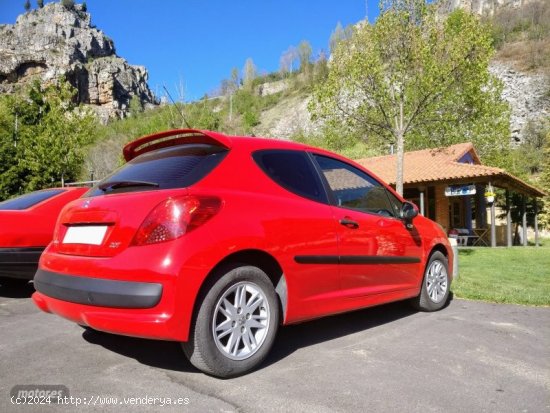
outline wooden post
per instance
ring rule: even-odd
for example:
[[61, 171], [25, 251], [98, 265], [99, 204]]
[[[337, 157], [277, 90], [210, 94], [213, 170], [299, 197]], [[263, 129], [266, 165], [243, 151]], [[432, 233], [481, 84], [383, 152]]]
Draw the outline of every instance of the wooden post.
[[523, 246], [527, 246], [527, 223], [526, 202], [526, 196], [522, 194], [522, 232], [523, 238], [522, 240]]
[[511, 209], [511, 205], [510, 194], [508, 190], [506, 190], [506, 208], [507, 214], [506, 214], [507, 236], [507, 247], [511, 247], [512, 245], [512, 228]]
[[534, 222], [535, 242], [535, 246], [538, 247], [539, 245], [539, 240], [538, 221], [538, 210], [537, 199], [535, 196], [534, 201]]
[[493, 202], [490, 207], [491, 223], [491, 247], [496, 247], [496, 234], [495, 215], [496, 215], [495, 210], [495, 203]]

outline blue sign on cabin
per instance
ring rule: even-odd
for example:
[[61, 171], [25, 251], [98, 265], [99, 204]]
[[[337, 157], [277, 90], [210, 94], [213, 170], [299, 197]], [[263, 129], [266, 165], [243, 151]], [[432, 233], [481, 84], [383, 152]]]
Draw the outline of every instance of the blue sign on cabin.
[[472, 195], [476, 194], [476, 189], [475, 185], [471, 184], [472, 185], [461, 185], [449, 186], [445, 188], [445, 196], [449, 197], [452, 196], [463, 196]]

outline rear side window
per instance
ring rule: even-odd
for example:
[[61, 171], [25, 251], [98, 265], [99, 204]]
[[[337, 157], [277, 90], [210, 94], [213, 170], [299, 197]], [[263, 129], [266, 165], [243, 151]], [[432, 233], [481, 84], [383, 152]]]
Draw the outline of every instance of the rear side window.
[[192, 144], [190, 145], [182, 145], [165, 148], [143, 154], [130, 161], [105, 179], [101, 181], [88, 192], [85, 196], [96, 196], [108, 193], [115, 193], [145, 190], [183, 188], [194, 184], [203, 178], [219, 164], [227, 153], [227, 149], [216, 146], [204, 144]]
[[0, 203], [0, 210], [22, 210], [27, 209], [39, 203], [55, 196], [63, 192], [63, 189], [47, 189], [49, 190], [44, 190], [30, 193], [11, 199], [5, 201]]
[[327, 203], [326, 195], [321, 182], [308, 155], [304, 152], [300, 151], [286, 150], [267, 150], [254, 153], [253, 157], [256, 162], [271, 179], [284, 188], [300, 196], [320, 202]]

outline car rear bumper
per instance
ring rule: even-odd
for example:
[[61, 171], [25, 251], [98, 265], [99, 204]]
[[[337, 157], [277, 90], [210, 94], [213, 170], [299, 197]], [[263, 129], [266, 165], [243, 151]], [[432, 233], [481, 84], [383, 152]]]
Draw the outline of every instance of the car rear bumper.
[[165, 340], [186, 341], [186, 336], [181, 321], [175, 313], [175, 307], [169, 285], [157, 283], [123, 281], [70, 275], [39, 269], [36, 274], [34, 283], [37, 291], [33, 295], [33, 301], [43, 311], [55, 314], [84, 326], [88, 326], [96, 330], [130, 336]]
[[54, 272], [38, 269], [34, 279], [34, 285], [36, 290], [47, 296], [61, 300], [85, 305], [118, 308], [151, 308], [158, 304], [162, 295], [162, 284], [156, 283], [121, 281], [106, 279], [59, 274]]
[[44, 250], [45, 247], [20, 247], [18, 248], [0, 248], [0, 277], [5, 277], [32, 280], [37, 269], [40, 256]]

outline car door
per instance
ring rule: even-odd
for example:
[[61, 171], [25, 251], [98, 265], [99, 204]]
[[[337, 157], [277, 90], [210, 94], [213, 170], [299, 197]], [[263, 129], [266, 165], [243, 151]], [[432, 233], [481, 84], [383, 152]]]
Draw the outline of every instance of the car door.
[[399, 216], [401, 202], [379, 182], [363, 171], [343, 161], [323, 155], [313, 155], [328, 187], [338, 228], [339, 271], [341, 282], [342, 296], [350, 298], [387, 293], [417, 288], [417, 280], [422, 254], [422, 241], [415, 229], [409, 230]]
[[284, 267], [288, 290], [293, 292], [289, 304], [289, 316], [296, 320], [314, 317], [335, 311], [331, 303], [340, 288], [340, 278], [338, 270], [338, 255], [337, 234], [338, 228], [321, 178], [318, 174], [314, 162], [306, 152], [294, 150], [270, 150], [255, 151], [253, 157], [257, 164], [276, 186], [262, 189], [274, 196], [270, 205], [271, 217], [263, 222], [266, 238], [271, 240], [278, 249], [277, 253]]

